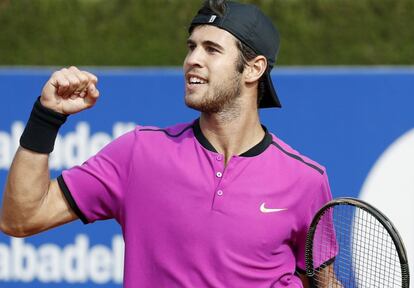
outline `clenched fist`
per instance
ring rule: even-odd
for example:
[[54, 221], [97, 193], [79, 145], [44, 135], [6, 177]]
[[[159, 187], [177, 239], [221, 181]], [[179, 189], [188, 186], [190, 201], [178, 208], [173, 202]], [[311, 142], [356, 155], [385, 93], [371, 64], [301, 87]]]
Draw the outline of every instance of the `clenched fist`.
[[86, 71], [82, 71], [73, 66], [69, 68], [64, 68], [58, 71], [54, 72], [43, 88], [40, 100], [42, 105], [50, 109], [63, 114], [73, 114], [94, 106], [99, 96], [99, 92], [96, 87], [97, 82], [98, 80], [96, 76]]

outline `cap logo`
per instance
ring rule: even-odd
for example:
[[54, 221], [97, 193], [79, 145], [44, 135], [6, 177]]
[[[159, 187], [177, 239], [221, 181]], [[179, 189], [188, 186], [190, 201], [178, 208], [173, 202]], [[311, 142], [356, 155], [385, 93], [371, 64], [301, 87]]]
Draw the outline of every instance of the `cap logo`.
[[216, 15], [212, 15], [209, 20], [208, 23], [210, 23], [214, 22], [217, 16]]

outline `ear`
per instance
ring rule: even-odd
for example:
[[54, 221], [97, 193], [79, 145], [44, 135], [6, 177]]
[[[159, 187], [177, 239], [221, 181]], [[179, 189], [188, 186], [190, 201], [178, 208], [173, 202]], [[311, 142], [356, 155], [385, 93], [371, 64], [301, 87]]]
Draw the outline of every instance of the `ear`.
[[263, 55], [259, 55], [255, 57], [255, 58], [248, 62], [244, 72], [245, 76], [245, 82], [249, 84], [253, 83], [259, 80], [260, 78], [265, 72], [267, 68], [267, 60]]

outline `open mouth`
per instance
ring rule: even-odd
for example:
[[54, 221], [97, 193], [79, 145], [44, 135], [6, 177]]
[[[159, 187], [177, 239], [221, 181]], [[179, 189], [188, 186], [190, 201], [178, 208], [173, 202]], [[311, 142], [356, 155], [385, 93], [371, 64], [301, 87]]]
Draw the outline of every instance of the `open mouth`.
[[204, 84], [208, 83], [207, 80], [204, 79], [198, 76], [190, 75], [188, 75], [187, 78], [187, 83], [191, 85], [197, 85]]

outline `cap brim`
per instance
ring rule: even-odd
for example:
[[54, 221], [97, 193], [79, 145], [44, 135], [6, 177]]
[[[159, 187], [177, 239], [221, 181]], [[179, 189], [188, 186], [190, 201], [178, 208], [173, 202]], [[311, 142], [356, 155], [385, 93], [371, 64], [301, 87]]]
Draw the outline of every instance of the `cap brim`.
[[259, 108], [274, 108], [272, 107], [280, 108], [282, 107], [274, 87], [272, 81], [270, 74], [270, 70], [267, 70], [263, 76], [264, 92], [264, 93], [261, 100], [259, 104]]

